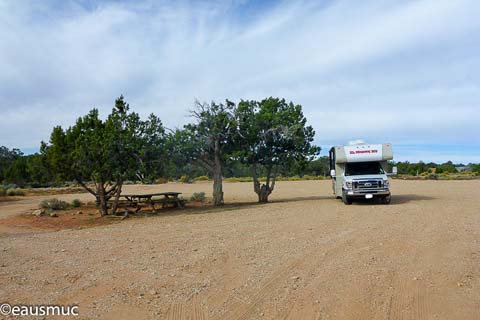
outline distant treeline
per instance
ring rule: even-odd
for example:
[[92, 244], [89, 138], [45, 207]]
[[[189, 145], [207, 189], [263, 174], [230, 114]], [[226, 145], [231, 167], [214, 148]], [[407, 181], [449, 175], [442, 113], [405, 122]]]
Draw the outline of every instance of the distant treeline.
[[[4, 146], [0, 146], [0, 182], [3, 184], [11, 184], [21, 187], [40, 187], [63, 186], [71, 181], [66, 181], [56, 174], [52, 168], [46, 155], [42, 153], [38, 153], [27, 155], [23, 154], [19, 149], [9, 149]], [[147, 184], [159, 181], [193, 181], [199, 177], [206, 177], [211, 178], [209, 172], [201, 166], [194, 163], [180, 163], [173, 159], [164, 159], [164, 162], [157, 173], [149, 177], [145, 177], [141, 179], [136, 175], [132, 175], [127, 179], [129, 180]], [[288, 170], [279, 169], [279, 176], [286, 177], [301, 176], [328, 176], [329, 172], [328, 161], [328, 157], [324, 156], [301, 165], [294, 166]], [[224, 178], [238, 178], [251, 176], [251, 170], [249, 166], [238, 161], [231, 161], [224, 169]], [[259, 176], [265, 176], [265, 172], [260, 172]]]
[[466, 165], [462, 163], [458, 163], [456, 164], [450, 161], [440, 164], [435, 163], [431, 162], [427, 163], [421, 162], [413, 163], [407, 162], [397, 162], [391, 165], [397, 166], [399, 174], [407, 175], [416, 176], [427, 173], [444, 174], [453, 174], [461, 172], [468, 172], [480, 174], [480, 164], [470, 163]]
[[[0, 146], [0, 181], [4, 184], [13, 184], [20, 187], [39, 187], [64, 186], [66, 182], [53, 171], [45, 154], [39, 153], [25, 155], [18, 149], [9, 149], [4, 146]], [[128, 179], [142, 183], [154, 183], [158, 181], [192, 181], [199, 177], [209, 177], [209, 172], [201, 166], [191, 163], [182, 163], [172, 160], [165, 159], [165, 163], [155, 175], [141, 179], [134, 175]], [[414, 176], [433, 173], [439, 174], [446, 173], [456, 174], [461, 170], [480, 174], [480, 164], [471, 163], [467, 164], [458, 163], [456, 164], [450, 161], [441, 164], [420, 162], [412, 163], [406, 162], [390, 162], [390, 171], [393, 166], [397, 166], [399, 174]], [[279, 176], [284, 177], [309, 176], [307, 177], [321, 176], [325, 177], [329, 175], [329, 162], [327, 156], [323, 156], [311, 161], [308, 161], [304, 164], [291, 167], [287, 170], [280, 169]], [[251, 176], [250, 167], [239, 161], [230, 161], [224, 170], [224, 178], [238, 178]], [[262, 171], [261, 176], [266, 173]]]

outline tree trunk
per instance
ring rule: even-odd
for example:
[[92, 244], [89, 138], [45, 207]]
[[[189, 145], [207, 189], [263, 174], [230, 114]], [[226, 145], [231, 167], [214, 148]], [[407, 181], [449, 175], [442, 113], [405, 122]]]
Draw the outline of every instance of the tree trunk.
[[214, 182], [213, 185], [213, 202], [215, 206], [219, 206], [224, 204], [223, 192], [222, 183], [222, 164], [220, 154], [220, 147], [219, 142], [220, 141], [216, 140], [214, 146], [214, 154], [213, 177]]
[[98, 192], [97, 201], [98, 206], [101, 216], [104, 216], [108, 214], [107, 198], [106, 197], [105, 193], [105, 189], [103, 185], [102, 184], [99, 188]]
[[261, 203], [267, 203], [268, 201], [268, 196], [270, 195], [271, 191], [269, 187], [265, 184], [262, 184], [258, 193], [258, 202]]
[[221, 171], [215, 170], [213, 177], [214, 182], [213, 185], [213, 202], [215, 206], [219, 206], [224, 204], [223, 194], [222, 183], [222, 176]]
[[[76, 178], [76, 181], [86, 190], [90, 193], [95, 196], [96, 201], [96, 205], [100, 212], [101, 216], [104, 216], [108, 214], [108, 201], [111, 197], [111, 195], [107, 194], [105, 185], [101, 179], [101, 181], [97, 183], [94, 181], [95, 186], [95, 190], [87, 186], [87, 184], [80, 179]], [[121, 186], [120, 184], [120, 189], [118, 190], [121, 190]]]
[[117, 210], [118, 205], [118, 201], [122, 190], [123, 181], [117, 181], [117, 188], [115, 191], [114, 196], [114, 200], [112, 210], [112, 215], [115, 215]]
[[257, 175], [256, 164], [255, 164], [253, 165], [252, 166], [252, 171], [254, 187], [254, 191], [257, 193], [258, 197], [258, 202], [261, 203], [267, 203], [269, 195], [273, 192], [275, 184], [275, 175], [277, 174], [274, 174], [271, 185], [270, 186], [271, 173], [272, 167], [271, 166], [267, 168], [267, 173], [266, 182], [265, 184], [261, 184], [259, 180]]
[[97, 190], [96, 195], [97, 193], [97, 206], [100, 212], [101, 216], [104, 216], [108, 214], [107, 197], [105, 185], [103, 179], [102, 179], [97, 183], [96, 184]]

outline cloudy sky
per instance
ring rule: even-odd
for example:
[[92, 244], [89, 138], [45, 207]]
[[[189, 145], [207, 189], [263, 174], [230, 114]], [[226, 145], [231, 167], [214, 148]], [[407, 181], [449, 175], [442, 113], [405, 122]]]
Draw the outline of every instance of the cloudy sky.
[[270, 96], [282, 97], [302, 105], [309, 122], [316, 129], [316, 143], [322, 146], [324, 156], [330, 146], [357, 139], [373, 142], [393, 142], [397, 160], [480, 162], [480, 0], [390, 0], [262, 1], [148, 1], [0, 0], [0, 145], [19, 148], [27, 152], [37, 151], [40, 140], [48, 140], [53, 125], [68, 126], [93, 107], [99, 108], [104, 116], [110, 111], [117, 96], [123, 94], [134, 110], [143, 115], [155, 112], [167, 127], [174, 128], [189, 121], [188, 112], [195, 101], [259, 99]]

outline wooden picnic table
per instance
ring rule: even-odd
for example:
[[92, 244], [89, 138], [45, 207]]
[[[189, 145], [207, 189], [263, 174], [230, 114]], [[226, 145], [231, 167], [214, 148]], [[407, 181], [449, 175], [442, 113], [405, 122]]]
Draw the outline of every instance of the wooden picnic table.
[[120, 195], [118, 205], [122, 207], [135, 207], [135, 213], [141, 210], [142, 205], [147, 205], [151, 207], [154, 213], [156, 212], [155, 204], [161, 204], [163, 209], [167, 204], [172, 204], [176, 207], [184, 208], [185, 204], [185, 200], [179, 198], [180, 192], [160, 192], [162, 193], [139, 194], [124, 194]]

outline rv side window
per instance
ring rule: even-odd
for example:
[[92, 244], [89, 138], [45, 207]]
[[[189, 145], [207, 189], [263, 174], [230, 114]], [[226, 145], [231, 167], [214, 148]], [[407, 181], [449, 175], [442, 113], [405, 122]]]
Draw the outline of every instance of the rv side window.
[[362, 175], [379, 174], [383, 174], [385, 173], [379, 162], [355, 162], [351, 163], [346, 163], [345, 176]]

